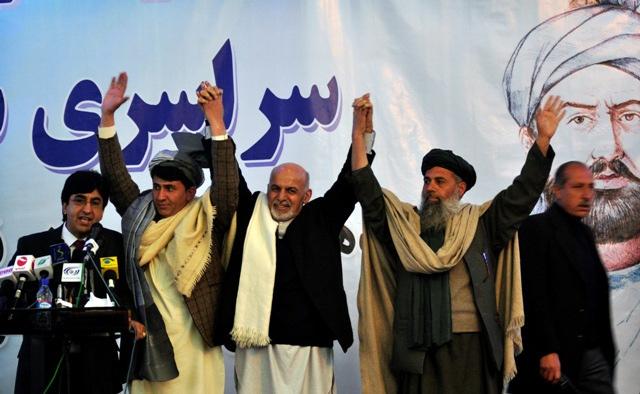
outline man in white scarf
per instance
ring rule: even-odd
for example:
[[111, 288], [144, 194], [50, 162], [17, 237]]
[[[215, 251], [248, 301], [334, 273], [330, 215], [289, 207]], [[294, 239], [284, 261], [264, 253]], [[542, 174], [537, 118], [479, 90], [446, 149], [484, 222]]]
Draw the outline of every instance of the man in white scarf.
[[328, 393], [336, 391], [333, 367], [333, 344], [336, 339], [345, 352], [354, 341], [342, 279], [340, 232], [355, 206], [356, 200], [348, 179], [352, 170], [348, 159], [336, 181], [323, 196], [312, 200], [308, 173], [299, 165], [292, 163], [281, 164], [272, 170], [266, 192], [251, 193], [244, 181], [240, 181], [238, 208], [236, 216], [237, 229], [222, 295], [221, 316], [222, 334], [228, 347], [236, 351], [235, 366], [236, 387], [239, 393]]
[[[101, 170], [113, 188], [113, 201], [123, 220], [127, 280], [133, 292], [136, 317], [146, 326], [146, 336], [135, 355], [132, 392], [159, 393], [224, 393], [224, 366], [221, 348], [214, 338], [219, 293], [224, 272], [221, 261], [222, 239], [236, 207], [230, 205], [237, 191], [237, 170], [233, 165], [233, 147], [230, 141], [215, 141], [226, 134], [223, 118], [222, 91], [203, 82], [199, 90], [198, 100], [210, 125], [213, 141], [190, 134], [173, 134], [179, 151], [160, 151], [149, 164], [153, 188], [142, 193], [127, 171], [115, 128], [115, 111], [129, 98], [125, 96], [128, 79], [126, 73], [113, 78], [102, 104], [102, 117], [98, 134]], [[212, 168], [212, 186], [202, 197], [196, 196], [196, 189], [204, 183], [203, 166]], [[218, 166], [225, 159], [232, 164]], [[214, 177], [225, 177], [224, 183]]]

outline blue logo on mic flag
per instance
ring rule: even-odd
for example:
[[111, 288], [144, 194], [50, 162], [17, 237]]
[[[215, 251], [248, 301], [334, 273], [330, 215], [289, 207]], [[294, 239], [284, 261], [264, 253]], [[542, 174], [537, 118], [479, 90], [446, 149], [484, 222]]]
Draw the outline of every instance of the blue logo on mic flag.
[[79, 274], [81, 269], [79, 266], [75, 265], [74, 266], [68, 267], [63, 270], [63, 274], [68, 275], [75, 276]]
[[59, 264], [66, 263], [70, 261], [70, 250], [68, 246], [64, 243], [55, 244], [50, 246], [50, 254], [52, 258], [54, 264]]

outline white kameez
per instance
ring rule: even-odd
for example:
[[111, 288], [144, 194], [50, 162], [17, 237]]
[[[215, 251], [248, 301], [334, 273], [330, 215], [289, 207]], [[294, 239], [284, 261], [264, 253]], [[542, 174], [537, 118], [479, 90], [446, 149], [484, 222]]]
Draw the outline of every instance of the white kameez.
[[183, 297], [177, 290], [175, 279], [169, 266], [165, 262], [164, 248], [149, 265], [145, 272], [145, 276], [150, 288], [153, 299], [158, 308], [164, 322], [166, 330], [172, 345], [179, 374], [177, 378], [163, 382], [153, 382], [145, 380], [133, 380], [131, 393], [145, 393], [164, 394], [187, 393], [193, 394], [202, 393], [217, 393], [222, 394], [224, 390], [224, 364], [222, 352], [219, 346], [211, 348], [206, 345], [196, 327], [190, 314]]
[[333, 348], [285, 345], [270, 345], [265, 347], [241, 349], [237, 347], [235, 358], [235, 381], [238, 394], [269, 393], [286, 394], [336, 394], [333, 360]]

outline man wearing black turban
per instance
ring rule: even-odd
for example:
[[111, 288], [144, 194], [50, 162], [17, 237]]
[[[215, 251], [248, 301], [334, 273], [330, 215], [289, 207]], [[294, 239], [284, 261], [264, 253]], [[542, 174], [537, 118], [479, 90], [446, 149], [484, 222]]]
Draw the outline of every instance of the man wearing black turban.
[[475, 185], [476, 179], [476, 174], [474, 168], [465, 160], [461, 157], [455, 154], [450, 150], [445, 150], [434, 148], [427, 153], [423, 158], [421, 168], [421, 173], [424, 174], [430, 169], [437, 166], [451, 171], [459, 177], [466, 183], [467, 191], [471, 189]]
[[420, 209], [401, 202], [391, 193], [381, 188], [365, 158], [364, 134], [371, 129], [371, 103], [367, 114], [360, 114], [361, 103], [354, 103], [354, 117], [366, 117], [359, 128], [354, 120], [352, 158], [353, 180], [364, 218], [363, 265], [358, 297], [361, 375], [363, 392], [412, 393], [501, 393], [503, 383], [515, 375], [514, 353], [520, 351], [519, 329], [524, 321], [517, 249], [510, 249], [518, 225], [531, 212], [547, 180], [554, 154], [549, 144], [564, 113], [563, 102], [552, 96], [535, 115], [538, 134], [519, 176], [492, 200], [480, 206], [460, 203], [460, 199], [476, 183], [476, 173], [468, 162], [449, 150], [433, 149], [424, 156], [421, 167], [424, 183]]

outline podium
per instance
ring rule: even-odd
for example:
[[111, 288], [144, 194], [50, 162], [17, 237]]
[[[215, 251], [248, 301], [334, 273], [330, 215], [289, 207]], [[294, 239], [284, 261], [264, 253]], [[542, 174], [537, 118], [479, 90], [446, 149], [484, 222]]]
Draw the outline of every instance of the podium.
[[[118, 372], [110, 368], [111, 375], [107, 375], [105, 368], [109, 368], [109, 361], [119, 357], [115, 351], [114, 334], [128, 332], [129, 318], [128, 310], [123, 308], [53, 308], [51, 309], [17, 309], [0, 311], [0, 335], [23, 335], [27, 344], [25, 352], [21, 346], [21, 354], [30, 361], [24, 363], [25, 370], [21, 374], [19, 366], [16, 381], [25, 374], [28, 381], [21, 381], [35, 391], [43, 389], [51, 381], [53, 376], [57, 375], [52, 391], [68, 394], [82, 392], [83, 387], [88, 387], [86, 380], [93, 378], [99, 379], [106, 376], [114, 376]], [[72, 370], [89, 372], [90, 378], [83, 377], [84, 373], [75, 373], [72, 377]], [[64, 360], [58, 373], [53, 373], [60, 360]], [[76, 368], [88, 365], [104, 366], [85, 369]], [[92, 384], [112, 384], [114, 379], [100, 383], [92, 381]], [[128, 349], [121, 355], [126, 361], [129, 356]], [[113, 384], [122, 384], [120, 381]]]
[[129, 326], [128, 319], [128, 311], [123, 308], [52, 308], [50, 309], [17, 309], [0, 311], [0, 335], [27, 335], [54, 336], [58, 335], [71, 336], [89, 336], [113, 333], [126, 332]]

